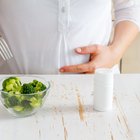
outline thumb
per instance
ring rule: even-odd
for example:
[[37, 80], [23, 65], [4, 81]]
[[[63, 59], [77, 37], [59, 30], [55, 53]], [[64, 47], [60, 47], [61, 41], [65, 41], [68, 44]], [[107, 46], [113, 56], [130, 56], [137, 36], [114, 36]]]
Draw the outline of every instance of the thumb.
[[98, 51], [98, 47], [101, 47], [98, 45], [94, 45], [90, 46], [80, 47], [75, 49], [76, 53], [81, 54], [88, 54], [97, 53]]

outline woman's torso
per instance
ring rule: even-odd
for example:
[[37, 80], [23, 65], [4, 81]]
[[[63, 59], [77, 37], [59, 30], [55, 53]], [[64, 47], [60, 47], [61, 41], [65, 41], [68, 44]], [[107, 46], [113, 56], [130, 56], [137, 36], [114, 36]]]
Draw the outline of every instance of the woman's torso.
[[74, 52], [74, 49], [81, 46], [85, 46], [93, 44], [101, 44], [106, 45], [108, 44], [112, 27], [111, 8], [111, 0], [47, 0], [41, 0], [37, 1], [33, 0], [0, 0], [0, 33], [9, 45], [11, 49], [21, 73], [48, 74], [55, 74], [59, 73], [58, 70], [61, 66], [85, 63], [89, 60], [89, 55], [79, 55]]

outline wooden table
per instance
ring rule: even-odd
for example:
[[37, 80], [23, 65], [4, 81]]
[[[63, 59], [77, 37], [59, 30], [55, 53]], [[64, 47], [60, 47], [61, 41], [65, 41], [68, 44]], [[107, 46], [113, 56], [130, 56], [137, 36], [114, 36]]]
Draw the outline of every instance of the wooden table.
[[[53, 84], [50, 94], [47, 99], [43, 108], [36, 114], [32, 116], [23, 118], [17, 118], [13, 117], [0, 105], [0, 140], [140, 140], [140, 74], [136, 74], [132, 75], [115, 75], [114, 99], [113, 104], [113, 110], [110, 112], [98, 112], [93, 109], [93, 104], [94, 90], [93, 83], [94, 75], [52, 75], [54, 76], [49, 75], [41, 76], [47, 80], [51, 80]], [[4, 77], [1, 74], [0, 78]]]

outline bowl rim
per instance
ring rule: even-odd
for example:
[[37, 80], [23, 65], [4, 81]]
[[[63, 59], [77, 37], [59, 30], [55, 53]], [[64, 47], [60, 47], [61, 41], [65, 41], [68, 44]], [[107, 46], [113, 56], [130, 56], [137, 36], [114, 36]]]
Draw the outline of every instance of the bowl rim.
[[[15, 95], [22, 95], [26, 96], [38, 94], [42, 93], [49, 90], [51, 86], [51, 82], [50, 81], [46, 81], [46, 80], [40, 77], [36, 76], [22, 75], [18, 76], [20, 75], [13, 75], [5, 77], [1, 79], [0, 78], [0, 82], [7, 78], [12, 77], [19, 77], [17, 78], [24, 77], [28, 77], [26, 78], [30, 77], [34, 77], [35, 79], [35, 77], [43, 80], [47, 83], [48, 83], [48, 85], [45, 90], [33, 93], [28, 94], [24, 94], [20, 93], [21, 94], [17, 93], [12, 94]], [[5, 94], [9, 94], [9, 92], [3, 91], [1, 88], [0, 91], [0, 95], [1, 93], [1, 92]], [[43, 82], [43, 84], [44, 84], [44, 83]], [[45, 85], [46, 85], [46, 84], [45, 83]]]

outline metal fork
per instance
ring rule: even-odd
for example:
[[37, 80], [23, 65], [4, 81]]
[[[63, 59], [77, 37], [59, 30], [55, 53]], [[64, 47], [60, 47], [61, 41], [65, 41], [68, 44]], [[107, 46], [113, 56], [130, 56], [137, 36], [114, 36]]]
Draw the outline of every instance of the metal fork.
[[13, 57], [12, 53], [4, 39], [1, 37], [0, 38], [0, 54], [4, 61], [5, 59], [5, 61], [11, 59]]

